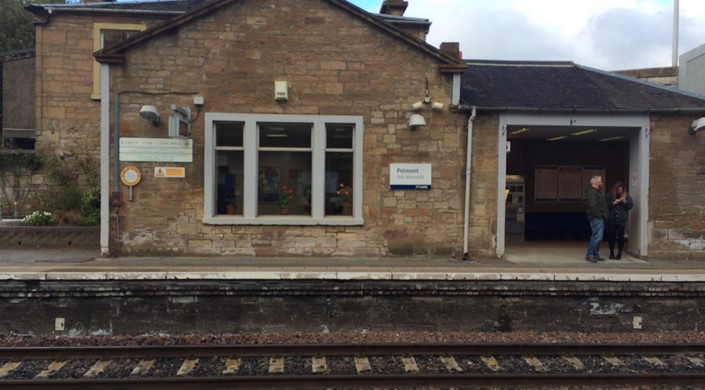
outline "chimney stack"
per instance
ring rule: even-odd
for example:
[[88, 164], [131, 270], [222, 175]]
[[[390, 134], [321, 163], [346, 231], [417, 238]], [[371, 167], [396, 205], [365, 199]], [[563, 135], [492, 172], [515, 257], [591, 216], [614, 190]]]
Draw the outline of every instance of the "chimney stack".
[[402, 0], [384, 0], [379, 13], [394, 16], [403, 16], [405, 11], [408, 6], [408, 1]]
[[440, 50], [442, 53], [454, 58], [462, 59], [462, 56], [460, 51], [459, 42], [442, 42], [440, 45]]

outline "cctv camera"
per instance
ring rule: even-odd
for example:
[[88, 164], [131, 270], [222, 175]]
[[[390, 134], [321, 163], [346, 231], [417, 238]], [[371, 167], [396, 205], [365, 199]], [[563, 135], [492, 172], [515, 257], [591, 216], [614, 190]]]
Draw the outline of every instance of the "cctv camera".
[[688, 133], [692, 135], [694, 133], [704, 129], [705, 127], [705, 117], [703, 117], [693, 121], [691, 127], [688, 128]]
[[155, 106], [147, 105], [143, 105], [140, 111], [140, 116], [144, 118], [153, 122], [153, 124], [158, 125], [160, 122], [160, 116], [159, 112]]
[[425, 118], [422, 115], [418, 114], [413, 114], [409, 119], [409, 127], [411, 130], [415, 130], [417, 128], [421, 126], [425, 126], [426, 124]]

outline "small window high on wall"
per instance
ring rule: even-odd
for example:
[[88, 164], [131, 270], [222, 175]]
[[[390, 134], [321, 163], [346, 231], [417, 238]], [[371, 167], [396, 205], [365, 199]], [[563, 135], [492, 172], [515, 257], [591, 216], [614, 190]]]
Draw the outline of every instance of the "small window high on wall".
[[[145, 30], [147, 25], [143, 24], [104, 23], [103, 23], [93, 23], [93, 52], [116, 44], [132, 35]], [[97, 61], [93, 60], [93, 89], [91, 99], [100, 99], [100, 65]]]
[[204, 185], [204, 223], [216, 224], [335, 225], [362, 225], [362, 116], [272, 115], [206, 113]]

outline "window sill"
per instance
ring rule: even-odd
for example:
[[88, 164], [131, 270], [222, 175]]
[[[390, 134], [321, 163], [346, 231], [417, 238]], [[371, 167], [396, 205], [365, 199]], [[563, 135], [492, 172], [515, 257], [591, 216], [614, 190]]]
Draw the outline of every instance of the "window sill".
[[247, 218], [239, 216], [223, 215], [203, 218], [203, 223], [209, 225], [284, 225], [333, 226], [358, 226], [364, 224], [364, 219], [360, 218], [354, 218], [351, 216], [340, 217], [342, 216], [332, 216], [321, 218], [314, 218], [302, 216], [264, 216], [256, 218]]

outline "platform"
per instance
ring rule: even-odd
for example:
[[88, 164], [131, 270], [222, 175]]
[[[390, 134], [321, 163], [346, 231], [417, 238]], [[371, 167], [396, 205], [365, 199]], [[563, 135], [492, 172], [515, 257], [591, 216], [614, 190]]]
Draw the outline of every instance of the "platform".
[[[78, 249], [12, 250], [0, 249], [0, 280], [16, 279], [23, 280], [162, 280], [166, 279], [265, 280], [500, 280], [586, 281], [695, 282], [705, 281], [705, 263], [663, 261], [656, 259], [642, 260], [626, 254], [621, 260], [607, 260], [593, 264], [584, 260], [586, 243], [578, 242], [516, 243], [508, 247], [504, 259], [475, 259], [467, 261], [457, 258], [424, 257], [420, 256], [364, 258], [338, 257], [210, 257], [206, 256], [170, 257], [101, 257], [99, 251]], [[603, 244], [602, 255], [606, 256], [606, 251]]]
[[[275, 258], [234, 257], [99, 257], [96, 250], [0, 251], [0, 314], [0, 334], [57, 336], [183, 334], [256, 332], [356, 332], [379, 331], [490, 332], [521, 330], [573, 332], [617, 332], [650, 331], [701, 329], [705, 286], [705, 264], [696, 262], [679, 263], [637, 259], [629, 255], [619, 261], [585, 262], [583, 242], [555, 242], [509, 247], [505, 259], [475, 259], [412, 257], [356, 258], [279, 257]], [[64, 331], [55, 329], [57, 318], [66, 321]]]

